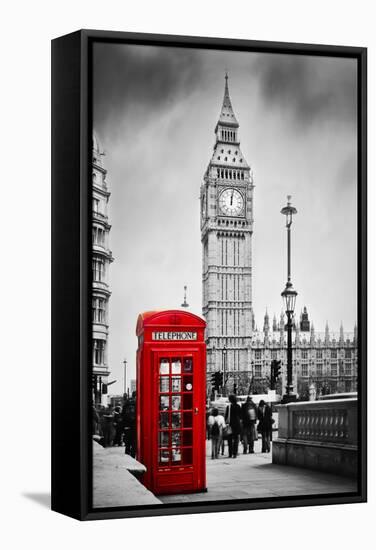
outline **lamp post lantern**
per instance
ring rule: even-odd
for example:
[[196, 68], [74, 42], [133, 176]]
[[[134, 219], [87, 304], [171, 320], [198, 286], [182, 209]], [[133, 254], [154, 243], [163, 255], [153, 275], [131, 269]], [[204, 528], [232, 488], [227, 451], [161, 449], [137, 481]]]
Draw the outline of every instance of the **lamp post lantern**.
[[287, 241], [287, 280], [285, 288], [281, 294], [284, 301], [287, 318], [287, 378], [286, 393], [283, 397], [283, 403], [287, 403], [296, 400], [296, 396], [293, 391], [292, 372], [292, 323], [297, 293], [294, 289], [291, 280], [291, 228], [293, 215], [297, 213], [296, 208], [291, 205], [291, 196], [287, 196], [287, 205], [281, 210], [281, 214], [286, 215]]

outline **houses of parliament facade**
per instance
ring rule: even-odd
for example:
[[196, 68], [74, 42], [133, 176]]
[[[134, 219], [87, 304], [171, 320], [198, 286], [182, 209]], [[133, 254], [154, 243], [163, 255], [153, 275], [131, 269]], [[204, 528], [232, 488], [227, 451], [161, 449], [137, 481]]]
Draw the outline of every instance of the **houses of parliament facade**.
[[[224, 96], [219, 118], [215, 128], [215, 142], [212, 155], [204, 176], [200, 194], [201, 214], [203, 313], [207, 323], [207, 372], [209, 385], [212, 372], [224, 372], [228, 392], [236, 389], [238, 393], [247, 393], [250, 389], [255, 393], [264, 393], [268, 386], [272, 360], [281, 360], [281, 375], [279, 393], [284, 393], [286, 382], [286, 355], [287, 341], [286, 318], [283, 312], [278, 320], [275, 316], [270, 321], [268, 313], [265, 314], [262, 331], [257, 329], [252, 308], [252, 250], [253, 228], [253, 196], [254, 186], [253, 173], [240, 148], [239, 127], [230, 98], [227, 73], [226, 75]], [[311, 322], [306, 307], [293, 322], [293, 385], [299, 396], [305, 396], [310, 385], [314, 384], [318, 394], [348, 392], [357, 391], [357, 329], [350, 333], [345, 333], [342, 325], [333, 332], [327, 324], [323, 332], [317, 332]]]

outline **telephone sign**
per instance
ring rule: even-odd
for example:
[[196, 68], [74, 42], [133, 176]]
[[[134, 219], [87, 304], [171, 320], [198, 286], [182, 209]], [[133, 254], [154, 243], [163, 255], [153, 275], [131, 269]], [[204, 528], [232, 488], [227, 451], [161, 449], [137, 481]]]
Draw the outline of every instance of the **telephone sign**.
[[136, 332], [139, 343], [137, 354], [137, 459], [145, 465], [147, 470], [142, 479], [144, 485], [156, 494], [167, 494], [202, 491], [206, 489], [205, 455], [206, 445], [205, 433], [206, 411], [206, 348], [204, 340], [205, 321], [199, 317], [185, 311], [170, 311], [146, 312], [138, 316]]

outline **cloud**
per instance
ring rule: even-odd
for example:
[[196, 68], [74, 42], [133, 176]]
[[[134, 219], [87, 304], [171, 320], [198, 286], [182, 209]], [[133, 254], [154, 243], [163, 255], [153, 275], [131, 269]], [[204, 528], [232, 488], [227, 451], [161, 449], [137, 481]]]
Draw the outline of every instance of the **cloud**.
[[179, 49], [148, 46], [138, 46], [101, 43], [95, 43], [94, 48], [94, 80], [93, 84], [94, 94], [94, 114], [95, 126], [101, 136], [118, 124], [119, 117], [124, 118], [129, 113], [138, 109], [144, 110], [144, 116], [149, 112], [156, 114], [156, 110], [166, 107], [175, 100], [177, 95], [183, 93], [187, 95], [197, 87], [201, 74], [202, 61], [198, 51], [186, 49]]
[[356, 73], [356, 61], [352, 59], [327, 58], [287, 55], [263, 55], [258, 57], [254, 68], [259, 79], [259, 90], [265, 104], [272, 108], [284, 109], [291, 122], [302, 129], [330, 120], [338, 120], [344, 123], [353, 123], [356, 116]]

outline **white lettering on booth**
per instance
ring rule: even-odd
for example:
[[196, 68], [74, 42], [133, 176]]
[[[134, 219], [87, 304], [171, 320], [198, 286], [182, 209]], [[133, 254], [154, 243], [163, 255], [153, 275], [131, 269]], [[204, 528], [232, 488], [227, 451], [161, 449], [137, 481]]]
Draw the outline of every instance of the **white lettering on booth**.
[[181, 332], [152, 332], [152, 339], [155, 340], [197, 340], [197, 332], [185, 332], [179, 331]]

